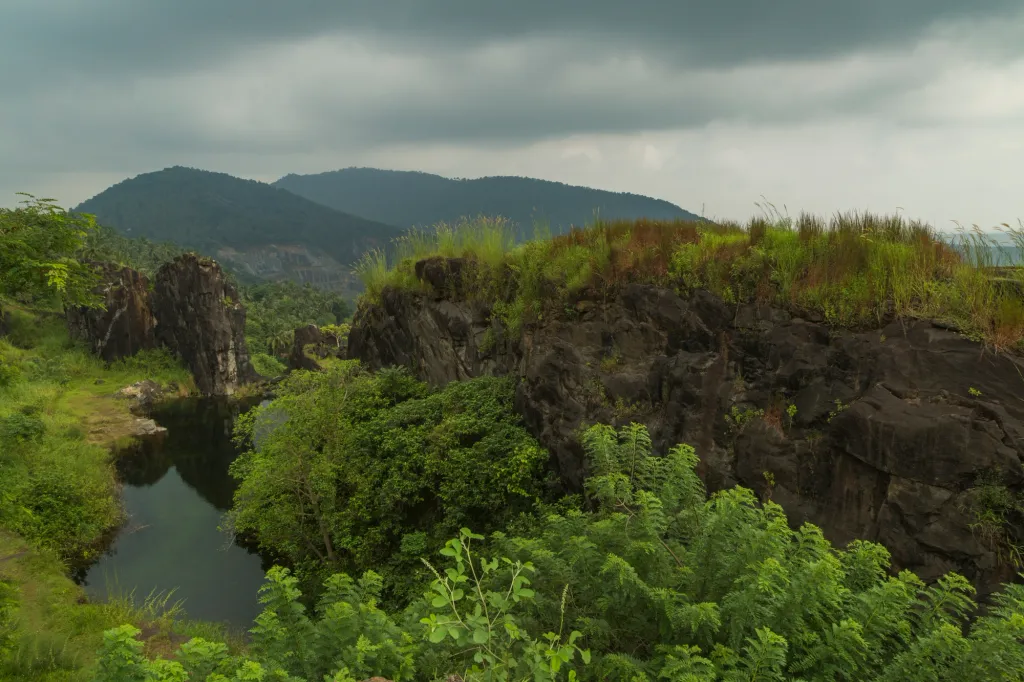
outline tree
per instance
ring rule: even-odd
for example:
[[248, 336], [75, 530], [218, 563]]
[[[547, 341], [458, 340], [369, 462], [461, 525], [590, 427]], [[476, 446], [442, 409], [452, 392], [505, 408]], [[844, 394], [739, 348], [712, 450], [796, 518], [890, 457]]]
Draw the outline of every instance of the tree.
[[0, 296], [32, 300], [56, 299], [65, 306], [74, 305], [95, 306], [100, 304], [100, 298], [93, 290], [99, 280], [94, 267], [77, 259], [76, 254], [97, 227], [93, 216], [85, 214], [70, 214], [55, 204], [54, 199], [37, 199], [30, 194], [18, 193], [28, 197], [20, 208], [13, 209], [0, 208]]

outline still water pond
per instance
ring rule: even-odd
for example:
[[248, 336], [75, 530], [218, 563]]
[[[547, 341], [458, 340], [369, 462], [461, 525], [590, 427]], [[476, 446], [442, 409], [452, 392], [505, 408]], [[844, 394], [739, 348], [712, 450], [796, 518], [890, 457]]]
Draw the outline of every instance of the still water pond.
[[134, 590], [137, 603], [153, 592], [176, 590], [171, 601], [183, 600], [183, 608], [189, 618], [225, 622], [237, 628], [249, 628], [260, 609], [257, 592], [263, 581], [265, 567], [259, 556], [233, 543], [231, 537], [218, 529], [224, 512], [229, 510], [236, 485], [227, 468], [238, 454], [231, 441], [231, 427], [240, 407], [210, 399], [185, 399], [167, 405], [151, 416], [169, 431], [161, 443], [152, 443], [119, 459], [118, 472], [124, 485], [123, 500], [129, 519], [106, 554], [87, 570], [83, 584], [90, 597], [100, 601], [112, 593], [125, 593]]

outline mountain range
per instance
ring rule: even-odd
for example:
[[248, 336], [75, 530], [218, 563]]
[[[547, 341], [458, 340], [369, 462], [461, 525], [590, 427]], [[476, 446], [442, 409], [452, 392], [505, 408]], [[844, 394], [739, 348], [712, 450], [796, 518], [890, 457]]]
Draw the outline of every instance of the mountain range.
[[524, 177], [497, 176], [474, 179], [452, 179], [422, 172], [386, 170], [370, 168], [349, 168], [341, 170], [309, 175], [288, 174], [272, 185], [332, 208], [401, 227], [428, 226], [443, 222], [453, 224], [461, 218], [482, 214], [502, 216], [516, 223], [522, 236], [530, 236], [535, 222], [547, 224], [553, 235], [593, 221], [596, 212], [602, 219], [634, 219], [638, 217], [657, 219], [698, 219], [696, 215], [666, 201], [628, 193], [619, 193]]
[[553, 235], [593, 221], [595, 213], [603, 219], [668, 218], [694, 219], [698, 217], [668, 202], [632, 194], [617, 193], [528, 178], [502, 176], [460, 181], [426, 173], [355, 168], [313, 175], [287, 175], [272, 184], [242, 179], [227, 174], [177, 166], [123, 180], [75, 207], [74, 211], [95, 214], [99, 223], [127, 236], [174, 244], [215, 257], [245, 281], [289, 279], [354, 295], [360, 288], [350, 268], [367, 250], [386, 247], [409, 227], [456, 221], [463, 217], [500, 215], [516, 222], [521, 237], [531, 236], [534, 220], [545, 223]]

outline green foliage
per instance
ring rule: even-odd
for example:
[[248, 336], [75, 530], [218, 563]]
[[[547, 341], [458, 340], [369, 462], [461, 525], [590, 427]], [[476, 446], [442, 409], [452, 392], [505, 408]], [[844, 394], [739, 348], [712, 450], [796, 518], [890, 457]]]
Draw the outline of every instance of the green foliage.
[[[393, 616], [380, 609], [381, 577], [369, 570], [357, 581], [343, 573], [333, 574], [324, 584], [320, 600], [312, 613], [303, 605], [297, 579], [287, 569], [275, 566], [267, 573], [267, 583], [260, 589], [264, 609], [251, 630], [250, 650], [244, 655], [230, 655], [225, 645], [201, 638], [192, 638], [180, 647], [174, 659], [146, 660], [138, 629], [127, 624], [105, 632], [96, 682], [129, 682], [151, 680], [276, 680], [291, 682], [326, 680], [353, 682], [379, 675], [396, 682], [443, 677], [442, 671], [461, 671], [464, 681], [484, 681], [576, 679], [571, 665], [578, 652], [585, 664], [590, 653], [574, 644], [581, 634], [574, 632], [565, 637], [551, 631], [537, 638], [516, 625], [515, 615], [533, 596], [521, 571], [526, 567], [506, 560], [475, 558], [470, 548], [471, 540], [483, 538], [464, 529], [442, 552], [453, 560], [442, 578], [438, 572], [429, 592], [412, 608]], [[509, 565], [514, 573], [505, 590], [491, 591], [484, 587], [482, 577], [494, 574], [500, 565]]]
[[286, 356], [290, 349], [294, 330], [304, 325], [315, 324], [322, 327], [340, 324], [351, 315], [350, 305], [339, 294], [318, 289], [308, 284], [302, 285], [289, 281], [281, 281], [242, 288], [242, 301], [246, 308], [246, 341], [251, 353], [278, 356]]
[[[759, 504], [753, 492], [742, 488], [720, 491], [705, 502], [692, 448], [680, 445], [663, 457], [650, 457], [650, 443], [642, 426], [632, 425], [617, 433], [605, 426], [592, 427], [584, 441], [595, 471], [586, 487], [600, 507], [594, 515], [577, 512], [550, 517], [532, 538], [499, 538], [500, 552], [511, 557], [529, 557], [537, 567], [533, 628], [562, 621], [581, 631], [596, 657], [586, 674], [601, 679], [652, 679], [662, 676], [697, 679], [749, 679], [755, 669], [763, 679], [850, 680], [890, 679], [913, 672], [909, 679], [1004, 679], [1001, 674], [1024, 675], [1024, 646], [1018, 640], [994, 669], [984, 662], [984, 652], [1024, 631], [1024, 588], [1006, 586], [1002, 611], [976, 621], [965, 635], [973, 588], [964, 578], [951, 573], [929, 588], [908, 571], [887, 578], [888, 554], [880, 545], [858, 541], [843, 550], [833, 549], [814, 525], [791, 529], [781, 508], [773, 503]], [[555, 595], [568, 584], [569, 608], [561, 615]], [[927, 660], [937, 650], [946, 658], [939, 664]]]
[[0, 297], [15, 297], [23, 301], [49, 302], [54, 299], [61, 305], [98, 305], [99, 297], [91, 291], [99, 280], [93, 268], [75, 259], [75, 255], [96, 227], [91, 216], [70, 214], [49, 199], [38, 199], [27, 194], [22, 207], [14, 209], [0, 208]]
[[250, 357], [250, 361], [255, 371], [260, 375], [266, 377], [276, 377], [284, 374], [287, 370], [287, 366], [275, 357], [265, 353], [256, 353]]
[[[662, 456], [653, 456], [645, 427], [634, 424], [617, 431], [601, 424], [586, 431], [583, 440], [593, 473], [585, 487], [595, 510], [551, 514], [523, 536], [492, 535], [493, 558], [482, 556], [473, 543], [484, 538], [464, 528], [440, 550], [448, 565], [438, 569], [425, 595], [392, 616], [378, 608], [381, 578], [369, 571], [358, 584], [343, 574], [330, 578], [317, 607], [317, 620], [307, 616], [295, 578], [280, 567], [270, 571], [262, 599], [267, 608], [257, 621], [246, 661], [202, 653], [204, 671], [219, 666], [225, 676], [245, 668], [268, 679], [307, 680], [331, 679], [358, 680], [377, 673], [395, 680], [440, 679], [455, 672], [467, 680], [591, 679], [600, 680], [893, 680], [1018, 680], [1024, 678], [1024, 585], [1006, 585], [985, 615], [974, 618], [973, 586], [961, 575], [947, 574], [929, 587], [908, 570], [890, 576], [888, 551], [873, 542], [855, 541], [841, 550], [832, 547], [817, 527], [807, 523], [794, 531], [778, 504], [760, 503], [752, 491], [737, 487], [707, 496], [696, 472], [694, 448], [681, 444]], [[102, 679], [122, 681], [136, 670], [177, 670], [178, 663], [142, 661], [128, 629], [111, 631], [103, 665], [122, 674]], [[214, 652], [213, 646], [202, 642], [201, 651]]]
[[80, 258], [101, 262], [108, 262], [134, 269], [152, 278], [160, 267], [186, 252], [186, 250], [170, 242], [154, 242], [144, 237], [130, 238], [122, 235], [109, 226], [99, 225], [87, 238], [79, 253]]
[[359, 572], [372, 568], [381, 572], [388, 596], [403, 601], [417, 586], [408, 578], [419, 569], [422, 553], [439, 547], [462, 526], [483, 522], [485, 531], [496, 530], [533, 508], [544, 492], [546, 454], [526, 432], [512, 408], [513, 387], [509, 380], [487, 377], [453, 384], [433, 392], [401, 370], [388, 370], [373, 374], [362, 371], [354, 361], [342, 361], [323, 373], [295, 372], [280, 385], [276, 399], [238, 419], [237, 436], [252, 446], [232, 464], [232, 473], [241, 481], [230, 517], [237, 531], [253, 533], [264, 546], [282, 554], [299, 567], [324, 566]]
[[[473, 665], [462, 675], [466, 679], [494, 680], [527, 679], [546, 681], [559, 679], [559, 673], [565, 671], [571, 680], [577, 675], [570, 665], [578, 652], [584, 665], [590, 661], [590, 652], [575, 645], [582, 633], [574, 630], [564, 638], [562, 632], [548, 632], [538, 638], [518, 625], [514, 612], [518, 604], [524, 604], [536, 596], [525, 573], [534, 573], [532, 563], [513, 562], [506, 558], [477, 558], [471, 550], [471, 542], [485, 538], [462, 528], [459, 538], [450, 540], [440, 553], [454, 561], [443, 576], [429, 562], [423, 560], [435, 577], [427, 596], [433, 609], [447, 608], [450, 613], [440, 616], [434, 612], [419, 621], [427, 627], [427, 640], [434, 645], [446, 643], [461, 656], [472, 656]], [[498, 573], [499, 567], [511, 574], [497, 589], [488, 589], [489, 577]], [[563, 613], [566, 592], [563, 590]]]
[[9, 581], [0, 579], [0, 661], [4, 658], [11, 647], [14, 639], [15, 627], [15, 617], [17, 606], [17, 588]]
[[30, 410], [29, 413], [19, 412], [0, 418], [0, 445], [13, 448], [19, 445], [31, 442], [37, 442], [41, 440], [46, 430], [45, 423]]

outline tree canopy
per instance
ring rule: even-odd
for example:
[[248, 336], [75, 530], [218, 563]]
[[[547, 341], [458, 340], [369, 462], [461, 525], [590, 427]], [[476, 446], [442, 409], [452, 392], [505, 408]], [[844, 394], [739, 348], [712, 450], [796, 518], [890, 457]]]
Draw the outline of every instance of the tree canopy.
[[16, 298], [28, 301], [55, 300], [64, 305], [97, 305], [99, 300], [93, 289], [98, 281], [95, 269], [89, 264], [74, 257], [97, 227], [93, 216], [86, 214], [72, 214], [61, 208], [51, 199], [38, 199], [28, 194], [22, 194], [27, 197], [17, 209], [0, 208], [0, 297]]

